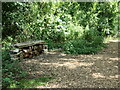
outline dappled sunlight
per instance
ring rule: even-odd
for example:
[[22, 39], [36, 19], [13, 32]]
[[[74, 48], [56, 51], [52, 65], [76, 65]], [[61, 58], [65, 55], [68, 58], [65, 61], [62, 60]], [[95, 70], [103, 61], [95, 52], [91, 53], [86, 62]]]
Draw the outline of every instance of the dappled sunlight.
[[30, 60], [26, 61], [23, 62], [25, 63], [32, 63], [32, 61]]
[[[67, 84], [66, 83], [70, 84], [69, 86], [76, 85], [79, 83], [79, 85], [84, 86], [86, 87], [87, 85], [91, 87], [95, 85], [97, 86], [95, 87], [102, 87], [102, 85], [106, 87], [111, 85], [112, 88], [112, 84], [115, 86], [117, 86], [117, 82], [119, 77], [118, 72], [118, 60], [119, 58], [113, 54], [109, 54], [109, 52], [103, 51], [106, 53], [91, 55], [93, 54], [87, 55], [76, 55], [66, 54], [56, 51], [52, 51], [54, 52], [49, 52], [49, 54], [45, 55], [38, 56], [37, 58], [28, 59], [24, 61], [23, 60], [24, 65], [28, 70], [30, 75], [33, 77], [35, 76], [48, 75], [56, 77], [56, 81], [53, 83], [51, 83], [46, 86], [39, 86], [36, 88], [53, 87], [61, 87], [67, 85]], [[29, 67], [31, 68], [28, 68]], [[56, 82], [58, 83], [55, 83]]]
[[49, 52], [49, 54], [59, 54], [56, 52]]
[[38, 60], [26, 60], [28, 61], [24, 61], [24, 63], [38, 63]]
[[96, 61], [96, 60], [109, 61], [107, 62], [118, 61], [119, 60], [118, 56], [114, 56], [114, 58], [112, 54], [111, 57], [108, 55], [97, 55], [93, 57], [92, 60]]
[[[118, 66], [119, 62], [119, 58], [117, 58], [119, 54], [118, 49], [120, 41], [116, 39], [120, 39], [120, 30], [117, 32], [119, 12], [118, 7], [119, 6], [118, 2], [85, 2], [72, 2], [78, 0], [71, 0], [71, 2], [67, 2], [63, 2], [59, 0], [55, 0], [59, 2], [53, 2], [54, 0], [48, 0], [52, 2], [46, 2], [47, 0], [40, 0], [43, 2], [9, 2], [11, 3], [3, 2], [0, 3], [1, 15], [2, 35], [0, 44], [2, 52], [1, 51], [2, 65], [2, 70], [3, 75], [2, 80], [1, 87], [6, 88], [37, 88], [95, 88], [107, 88], [112, 87], [116, 89], [119, 75], [117, 75], [119, 70]], [[19, 81], [23, 79], [24, 83]], [[47, 77], [41, 77], [45, 75]], [[31, 1], [29, 0], [23, 0], [26, 1]], [[51, 80], [56, 79], [53, 81]], [[101, 1], [97, 0], [95, 1]]]
[[98, 56], [93, 59], [102, 59], [103, 57]]
[[109, 42], [118, 42], [116, 43], [120, 42], [120, 40], [109, 40]]
[[93, 78], [105, 78], [105, 76], [100, 73], [94, 73], [92, 74]]
[[40, 74], [38, 75], [43, 75], [45, 73], [42, 71], [31, 71], [33, 72], [29, 72], [29, 74], [35, 75]]
[[114, 66], [114, 67], [118, 69], [118, 66]]
[[91, 66], [95, 63], [72, 63], [70, 66], [69, 63], [64, 64], [70, 69], [73, 69], [77, 67], [84, 66]]
[[76, 62], [63, 62], [65, 63], [60, 64], [62, 63], [39, 63], [42, 65], [50, 65], [51, 66], [52, 65], [56, 67], [62, 66], [60, 67], [64, 66], [70, 68], [68, 69], [73, 69], [80, 66], [91, 66], [95, 63], [90, 63], [80, 62], [82, 63]]
[[110, 80], [111, 79], [119, 78], [120, 76], [120, 75], [116, 75], [114, 76], [109, 76]]
[[109, 64], [113, 62], [111, 61], [107, 61]]
[[76, 59], [72, 58], [60, 58], [60, 60], [62, 60], [69, 61], [67, 60], [71, 61], [75, 61], [79, 59], [74, 58]]
[[62, 64], [56, 63], [38, 63], [41, 65], [49, 65], [58, 66], [62, 66]]
[[110, 60], [117, 61], [119, 60], [118, 56], [117, 58], [110, 58]]
[[93, 72], [92, 77], [97, 79], [97, 78], [110, 79], [118, 79], [119, 77], [119, 75], [113, 75], [115, 76], [109, 75], [111, 76], [106, 76], [100, 73], [94, 73]]
[[38, 88], [51, 88], [52, 85], [52, 88], [58, 88], [62, 86], [59, 84], [51, 84], [51, 85], [39, 86], [35, 87]]
[[[44, 66], [42, 65], [49, 66], [60, 67], [64, 66], [70, 69], [73, 69], [77, 67], [84, 66], [91, 66], [95, 63], [94, 62], [90, 63], [87, 62], [82, 62], [82, 60], [81, 61], [77, 58], [60, 58], [59, 61], [55, 62], [54, 61], [52, 62], [46, 62], [42, 61], [44, 62], [37, 60], [33, 59], [24, 61], [24, 63], [29, 64], [41, 65]], [[49, 61], [51, 61], [50, 59]], [[84, 61], [84, 58], [83, 60]]]
[[60, 54], [58, 55], [60, 56], [66, 56], [66, 54], [62, 53]]

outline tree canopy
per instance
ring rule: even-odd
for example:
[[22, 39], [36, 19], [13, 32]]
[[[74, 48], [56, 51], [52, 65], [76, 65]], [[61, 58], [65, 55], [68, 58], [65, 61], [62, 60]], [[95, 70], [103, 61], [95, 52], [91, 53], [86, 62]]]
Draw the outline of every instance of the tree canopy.
[[[90, 30], [91, 29], [99, 31], [101, 34], [106, 35], [113, 35], [116, 33], [117, 29], [117, 23], [118, 7], [118, 3], [116, 2], [9, 2], [5, 3], [5, 1], [2, 6], [3, 10], [2, 17], [3, 15], [2, 25], [3, 23], [3, 39], [7, 37], [7, 36], [11, 36], [19, 41], [19, 42], [24, 41], [28, 39], [42, 39], [46, 40], [51, 39], [49, 40], [57, 41], [54, 39], [60, 39], [60, 41], [63, 41], [69, 39], [67, 38], [72, 39], [76, 37], [78, 37], [73, 35], [74, 34], [76, 35], [81, 34], [88, 25]], [[76, 33], [79, 32], [81, 32], [80, 33]]]

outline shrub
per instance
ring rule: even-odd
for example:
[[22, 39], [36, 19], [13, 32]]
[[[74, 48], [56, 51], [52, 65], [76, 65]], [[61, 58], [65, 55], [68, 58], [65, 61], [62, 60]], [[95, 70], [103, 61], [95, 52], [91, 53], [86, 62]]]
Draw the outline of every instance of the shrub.
[[85, 40], [77, 39], [76, 40], [72, 40], [65, 43], [64, 45], [64, 49], [65, 53], [74, 54], [94, 54], [98, 52], [100, 50], [101, 50], [102, 45], [101, 47], [101, 45], [96, 45], [94, 41], [91, 43]]
[[63, 43], [62, 42], [60, 43], [56, 43], [51, 40], [47, 40], [46, 43], [47, 41], [48, 47], [49, 50], [54, 49], [61, 49], [63, 47]]
[[103, 42], [103, 37], [99, 35], [99, 32], [91, 30], [88, 28], [88, 31], [86, 28], [83, 35], [81, 38], [72, 40], [71, 41], [67, 41], [64, 45], [64, 49], [65, 53], [78, 54], [94, 54], [98, 52], [100, 50], [101, 50], [104, 45]]
[[3, 88], [7, 88], [11, 83], [18, 83], [17, 79], [19, 79], [25, 77], [27, 73], [21, 69], [19, 65], [19, 61], [17, 60], [15, 60], [11, 59], [9, 52], [10, 51], [2, 51], [2, 75], [3, 73], [2, 82], [2, 86]]

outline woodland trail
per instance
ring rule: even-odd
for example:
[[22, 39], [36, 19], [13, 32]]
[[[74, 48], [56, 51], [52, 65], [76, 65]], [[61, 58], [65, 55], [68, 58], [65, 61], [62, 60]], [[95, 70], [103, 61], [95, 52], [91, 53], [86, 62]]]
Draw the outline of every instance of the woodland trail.
[[119, 76], [118, 69], [118, 62], [119, 64], [118, 57], [118, 42], [112, 42], [108, 44], [108, 48], [105, 49], [98, 54], [92, 55], [68, 55], [58, 51], [50, 51], [48, 54], [44, 55], [44, 54], [33, 58], [31, 59], [26, 59], [22, 61], [21, 66], [23, 66], [23, 68], [29, 72], [31, 78], [37, 77], [43, 75], [49, 75], [53, 77], [55, 77], [55, 79], [49, 82], [48, 83], [47, 85], [43, 86], [38, 86], [34, 88], [116, 88], [118, 87], [119, 79], [118, 81]]

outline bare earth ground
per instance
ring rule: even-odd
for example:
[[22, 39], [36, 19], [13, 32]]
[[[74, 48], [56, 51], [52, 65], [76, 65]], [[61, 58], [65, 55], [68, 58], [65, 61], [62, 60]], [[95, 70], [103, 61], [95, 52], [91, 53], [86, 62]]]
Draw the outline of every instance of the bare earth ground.
[[21, 64], [25, 70], [27, 70], [29, 73], [31, 78], [39, 77], [42, 75], [49, 75], [55, 78], [55, 79], [49, 82], [48, 83], [47, 85], [43, 86], [38, 86], [35, 88], [118, 88], [118, 82], [119, 84], [118, 77], [119, 79], [118, 68], [118, 43], [114, 42], [112, 42], [108, 44], [110, 46], [98, 54], [94, 55], [67, 55], [58, 51], [51, 51], [47, 54], [43, 54], [39, 56], [35, 57], [31, 59], [24, 59]]

